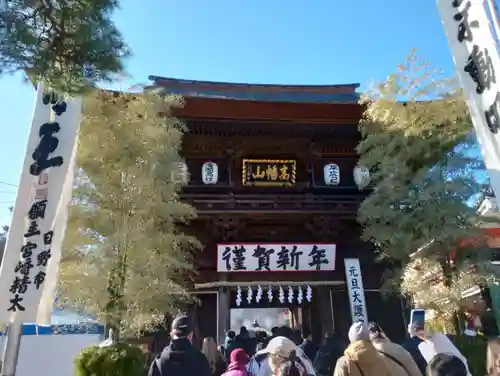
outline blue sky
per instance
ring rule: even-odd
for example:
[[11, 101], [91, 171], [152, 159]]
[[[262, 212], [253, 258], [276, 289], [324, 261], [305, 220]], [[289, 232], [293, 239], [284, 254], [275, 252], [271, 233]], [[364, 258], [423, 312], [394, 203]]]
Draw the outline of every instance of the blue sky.
[[[260, 83], [297, 84], [316, 84], [361, 83], [362, 87], [385, 78], [414, 47], [430, 61], [451, 74], [453, 70], [453, 64], [434, 0], [384, 0], [380, 1], [358, 0], [316, 0], [307, 2], [296, 0], [121, 0], [121, 9], [115, 15], [115, 21], [133, 50], [135, 56], [126, 64], [132, 80], [114, 85], [125, 89], [134, 83], [146, 83], [148, 75], [205, 80]], [[3, 162], [0, 171], [0, 182], [17, 185], [24, 155], [34, 98], [33, 88], [23, 83], [20, 76], [0, 77], [0, 112], [2, 116], [0, 158]], [[0, 183], [0, 224], [11, 222], [7, 209], [14, 200], [15, 187]]]

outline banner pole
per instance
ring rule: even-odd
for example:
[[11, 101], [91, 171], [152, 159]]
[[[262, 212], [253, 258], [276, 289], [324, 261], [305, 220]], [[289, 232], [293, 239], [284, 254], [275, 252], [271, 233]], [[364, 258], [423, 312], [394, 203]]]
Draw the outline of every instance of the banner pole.
[[8, 325], [7, 330], [6, 344], [2, 358], [2, 367], [1, 371], [0, 376], [16, 376], [16, 369], [18, 361], [20, 346], [22, 335], [23, 323], [12, 323]]

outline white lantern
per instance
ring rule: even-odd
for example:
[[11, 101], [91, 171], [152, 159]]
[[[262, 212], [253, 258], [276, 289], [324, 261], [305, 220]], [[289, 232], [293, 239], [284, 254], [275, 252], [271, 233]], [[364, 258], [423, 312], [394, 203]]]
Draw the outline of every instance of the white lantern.
[[326, 185], [339, 185], [340, 181], [340, 169], [338, 165], [333, 163], [331, 163], [324, 166], [324, 181]]
[[216, 163], [212, 162], [208, 161], [210, 162], [205, 162], [202, 166], [202, 182], [207, 185], [210, 184], [217, 184], [218, 180], [218, 166]]
[[190, 179], [188, 167], [184, 162], [175, 162], [178, 168], [177, 172], [177, 176], [173, 176], [173, 179], [175, 183], [177, 183], [188, 184]]
[[364, 189], [370, 182], [370, 172], [368, 168], [359, 164], [354, 168], [353, 173], [354, 180], [359, 189], [360, 190]]

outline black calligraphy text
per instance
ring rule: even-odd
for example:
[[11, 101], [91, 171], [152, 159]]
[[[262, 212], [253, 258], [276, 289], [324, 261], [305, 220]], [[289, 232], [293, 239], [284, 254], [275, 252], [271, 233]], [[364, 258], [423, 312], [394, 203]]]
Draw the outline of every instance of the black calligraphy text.
[[258, 262], [258, 267], [257, 265], [256, 271], [258, 271], [265, 270], [270, 271], [270, 256], [275, 252], [274, 249], [267, 249], [258, 245], [254, 250], [254, 252], [252, 256], [257, 258]]
[[499, 130], [500, 124], [500, 93], [497, 92], [494, 101], [489, 108], [486, 109], [484, 113], [486, 122], [489, 129], [493, 134], [497, 134]]
[[233, 249], [226, 247], [223, 253], [222, 258], [226, 264], [226, 270], [230, 271], [231, 270], [237, 271], [240, 270], [246, 270], [245, 262], [246, 258], [245, 253], [246, 255], [246, 249], [242, 246], [237, 247], [236, 245]]
[[466, 65], [464, 67], [464, 71], [469, 74], [469, 75], [476, 85], [476, 93], [482, 95], [485, 90], [489, 90], [492, 84], [496, 83], [496, 76], [491, 57], [489, 54], [488, 49], [484, 48], [482, 51], [478, 45], [474, 45], [471, 53], [468, 58]]
[[55, 122], [50, 123], [44, 123], [40, 128], [39, 132], [40, 142], [32, 154], [33, 162], [30, 166], [30, 175], [39, 176], [42, 172], [48, 168], [61, 166], [64, 162], [63, 158], [60, 156], [51, 156], [56, 150], [60, 140], [55, 136], [60, 130], [59, 123]]
[[324, 249], [319, 249], [317, 245], [313, 245], [311, 252], [309, 253], [309, 257], [311, 257], [311, 260], [308, 265], [311, 267], [314, 266], [316, 270], [321, 270], [322, 265], [327, 263], [328, 265], [329, 261], [326, 255], [326, 250]]
[[[454, 16], [454, 20], [459, 23], [457, 34], [457, 39], [461, 44], [464, 40], [472, 43], [473, 39], [473, 34], [472, 30], [479, 28], [479, 23], [477, 20], [469, 21], [469, 11], [471, 6], [471, 2], [467, 1], [463, 10], [458, 12]], [[463, 0], [454, 0], [452, 4], [456, 9], [462, 4]]]

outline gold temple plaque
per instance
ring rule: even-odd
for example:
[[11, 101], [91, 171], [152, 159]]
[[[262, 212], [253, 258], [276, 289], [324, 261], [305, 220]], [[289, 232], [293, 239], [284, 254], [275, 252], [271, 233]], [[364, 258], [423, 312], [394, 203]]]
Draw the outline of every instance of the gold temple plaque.
[[296, 160], [263, 159], [243, 159], [242, 164], [242, 183], [244, 186], [269, 187], [291, 186], [295, 185], [296, 179]]

